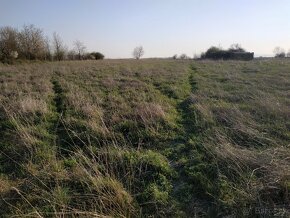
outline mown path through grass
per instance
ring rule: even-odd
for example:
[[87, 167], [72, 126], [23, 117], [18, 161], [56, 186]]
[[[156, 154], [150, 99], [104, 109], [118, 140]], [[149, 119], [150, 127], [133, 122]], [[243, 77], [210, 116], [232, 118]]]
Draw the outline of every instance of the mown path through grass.
[[195, 114], [191, 107], [193, 106], [195, 99], [190, 95], [193, 93], [197, 90], [197, 83], [194, 78], [195, 69], [193, 66], [189, 74], [188, 78], [188, 82], [190, 86], [190, 92], [188, 96], [183, 101], [178, 104], [177, 109], [180, 115], [180, 119], [179, 123], [184, 131], [183, 137], [185, 141], [188, 141], [192, 136], [196, 135], [196, 131], [195, 118]]
[[178, 113], [178, 132], [175, 139], [169, 143], [171, 151], [169, 157], [172, 166], [177, 174], [177, 175], [173, 182], [173, 197], [176, 201], [180, 203], [181, 210], [187, 214], [191, 212], [188, 211], [188, 205], [192, 200], [192, 193], [190, 193], [188, 181], [186, 174], [185, 164], [190, 158], [189, 152], [191, 149], [192, 140], [197, 139], [197, 134], [195, 122], [195, 114], [192, 107], [194, 100], [191, 95], [197, 88], [197, 83], [194, 78], [195, 69], [192, 65], [188, 73], [187, 78], [184, 82], [184, 86], [187, 90], [187, 96], [183, 99], [178, 99], [178, 103], [176, 105], [176, 109]]
[[211, 195], [215, 195], [218, 189], [216, 186], [217, 171], [210, 155], [203, 146], [202, 139], [202, 134], [203, 128], [200, 126], [199, 121], [200, 117], [195, 107], [196, 99], [194, 98], [194, 94], [197, 90], [198, 81], [196, 81], [195, 76], [197, 70], [195, 66], [191, 65], [186, 82], [187, 84], [183, 86], [188, 88], [188, 94], [184, 99], [180, 99], [176, 106], [176, 109], [178, 113], [178, 124], [179, 126], [177, 136], [174, 140], [170, 142], [171, 151], [168, 157], [172, 164], [171, 164], [177, 174], [177, 175], [173, 181], [173, 197], [180, 205], [180, 209], [188, 216], [204, 215], [212, 210], [211, 205], [213, 199]]
[[55, 142], [55, 144], [62, 154], [66, 154], [67, 152], [66, 151], [70, 145], [69, 141], [71, 141], [68, 131], [65, 126], [63, 120], [66, 116], [67, 108], [65, 100], [65, 92], [56, 76], [54, 76], [51, 80], [53, 87], [54, 94], [53, 98], [53, 102], [52, 102], [55, 114], [54, 119], [51, 120], [52, 124], [51, 126], [54, 128]]

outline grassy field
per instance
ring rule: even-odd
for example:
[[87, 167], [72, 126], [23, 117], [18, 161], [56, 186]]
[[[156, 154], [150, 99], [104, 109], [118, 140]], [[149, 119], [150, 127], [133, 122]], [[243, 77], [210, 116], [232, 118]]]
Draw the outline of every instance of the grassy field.
[[80, 61], [44, 63], [27, 63], [12, 65], [0, 65], [0, 209], [2, 217], [181, 217], [213, 217], [237, 214], [242, 217], [258, 217], [257, 209], [265, 209], [273, 215], [289, 216], [290, 198], [290, 60], [258, 60], [247, 62], [233, 61], [149, 60], [131, 60]]

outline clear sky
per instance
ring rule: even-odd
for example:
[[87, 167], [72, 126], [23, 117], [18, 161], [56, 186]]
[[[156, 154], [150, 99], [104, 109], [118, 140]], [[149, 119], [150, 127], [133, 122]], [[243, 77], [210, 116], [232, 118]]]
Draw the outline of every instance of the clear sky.
[[12, 26], [20, 29], [24, 24], [33, 24], [43, 29], [45, 34], [51, 36], [54, 31], [58, 32], [69, 47], [72, 47], [72, 43], [77, 39], [84, 42], [89, 51], [99, 51], [109, 58], [124, 58], [131, 57], [134, 46], [143, 45], [145, 52], [144, 57], [166, 57], [184, 53], [192, 57], [194, 53], [200, 53], [212, 45], [228, 48], [233, 43], [239, 43], [249, 51], [254, 51], [256, 56], [265, 55], [272, 55], [274, 47], [281, 46], [286, 50], [290, 49], [290, 0], [0, 0], [0, 26]]

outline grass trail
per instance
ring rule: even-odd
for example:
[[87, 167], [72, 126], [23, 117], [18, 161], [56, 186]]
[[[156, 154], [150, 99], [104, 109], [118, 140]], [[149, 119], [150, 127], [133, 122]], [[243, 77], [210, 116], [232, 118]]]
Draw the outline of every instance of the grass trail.
[[[169, 158], [175, 171], [178, 174], [173, 182], [173, 196], [180, 205], [182, 211], [188, 216], [196, 216], [201, 211], [200, 208], [207, 203], [206, 200], [197, 200], [199, 194], [204, 194], [204, 191], [200, 189], [205, 185], [203, 180], [207, 180], [209, 175], [207, 173], [210, 169], [211, 165], [209, 163], [205, 165], [204, 162], [206, 154], [199, 144], [200, 130], [197, 124], [197, 115], [194, 106], [195, 101], [194, 94], [197, 89], [197, 82], [195, 78], [196, 69], [194, 65], [191, 65], [188, 71], [187, 80], [185, 80], [183, 85], [186, 89], [187, 95], [182, 99], [177, 99], [179, 100], [176, 106], [176, 110], [178, 111], [178, 124], [179, 126], [177, 136], [173, 141], [169, 143], [172, 150]], [[196, 168], [194, 169], [189, 169], [193, 163]], [[191, 180], [188, 175], [190, 173], [194, 174]]]
[[66, 110], [65, 99], [64, 91], [60, 83], [57, 79], [56, 77], [55, 77], [51, 79], [52, 86], [53, 84], [53, 89], [54, 95], [52, 105], [53, 103], [53, 111], [56, 115], [54, 119], [50, 122], [52, 122], [52, 127], [54, 128], [55, 140], [55, 144], [61, 151], [65, 148], [64, 147], [65, 140], [63, 136], [67, 134], [66, 133], [65, 127], [63, 124], [63, 118], [66, 114]]

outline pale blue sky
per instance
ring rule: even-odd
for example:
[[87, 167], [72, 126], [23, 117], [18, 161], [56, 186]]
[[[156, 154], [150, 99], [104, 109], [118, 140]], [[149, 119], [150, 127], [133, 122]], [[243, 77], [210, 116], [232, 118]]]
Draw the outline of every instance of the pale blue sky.
[[165, 57], [185, 53], [190, 56], [205, 50], [212, 45], [219, 45], [227, 49], [233, 43], [239, 43], [249, 51], [254, 51], [256, 55], [271, 55], [275, 46], [280, 46], [286, 49], [290, 49], [290, 0], [284, 0], [45, 0], [0, 0], [0, 26], [11, 26], [20, 28], [25, 24], [34, 24], [44, 30], [45, 34], [51, 36], [54, 31], [58, 32], [70, 48], [74, 40], [78, 39], [84, 42], [89, 51], [97, 50], [103, 53], [109, 58], [125, 58], [130, 57], [134, 46], [143, 45], [146, 57]]

